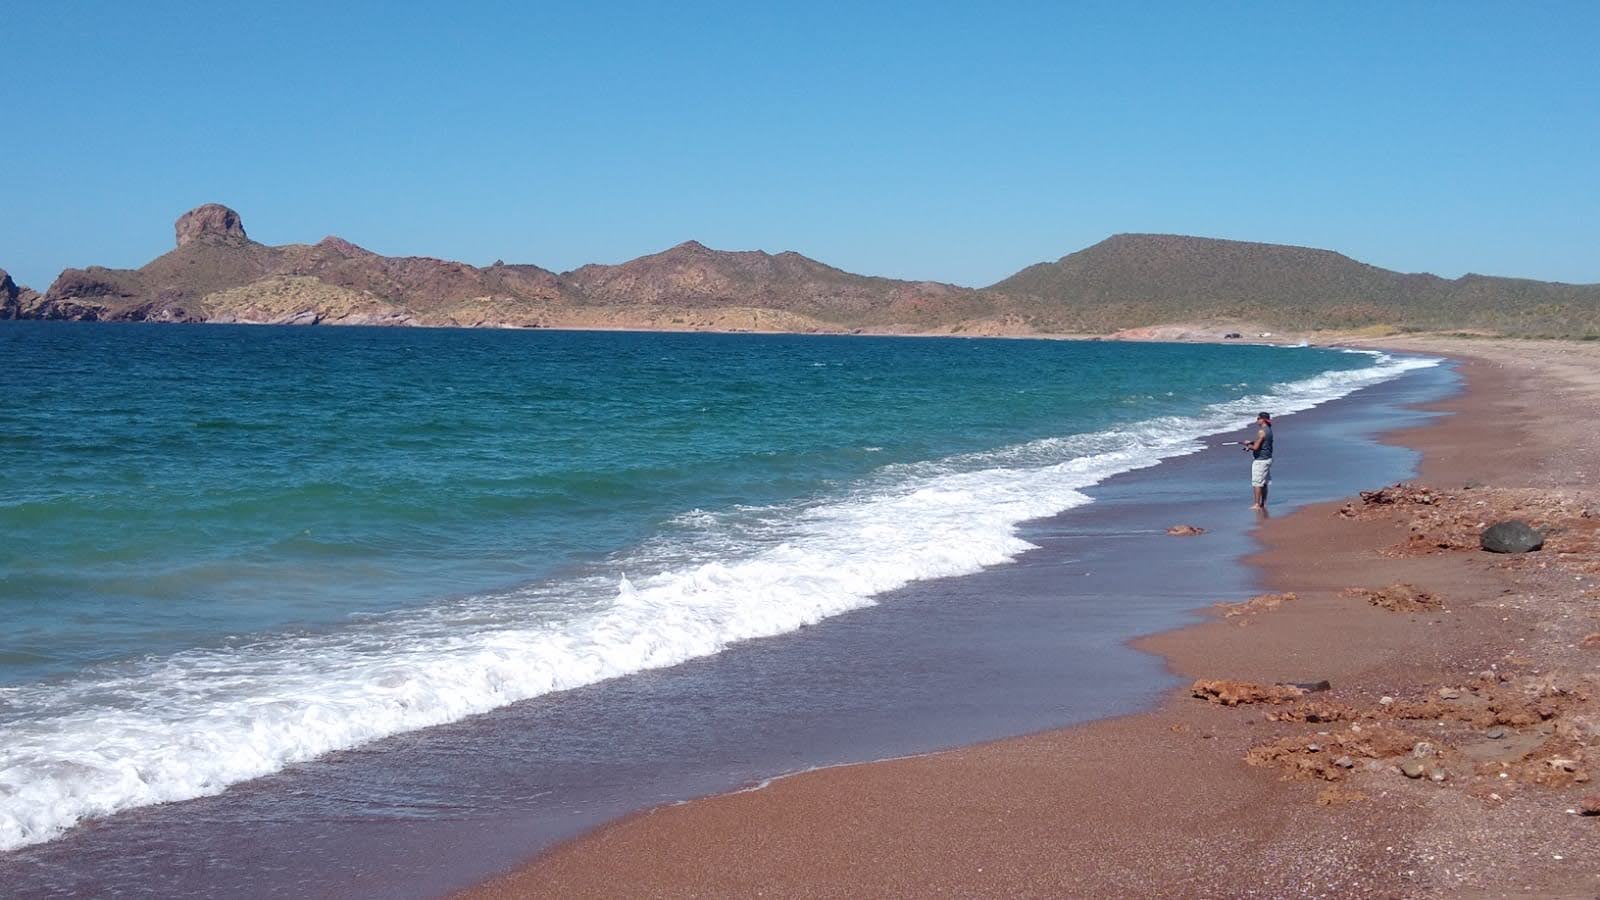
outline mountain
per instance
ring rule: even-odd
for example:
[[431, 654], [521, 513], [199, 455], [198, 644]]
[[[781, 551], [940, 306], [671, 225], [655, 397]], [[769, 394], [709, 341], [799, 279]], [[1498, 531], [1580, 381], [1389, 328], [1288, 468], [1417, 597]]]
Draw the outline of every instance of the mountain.
[[1376, 325], [1419, 330], [1477, 330], [1522, 334], [1571, 335], [1600, 334], [1600, 285], [1574, 285], [1472, 275], [1452, 280], [1429, 274], [1405, 274], [1368, 265], [1332, 251], [1292, 246], [1170, 235], [1121, 234], [1052, 262], [1031, 266], [989, 288], [1027, 311], [1026, 319], [1043, 329], [1107, 331], [1179, 321], [1234, 320], [1299, 330], [1356, 328]]
[[1213, 331], [1258, 326], [1281, 330], [1347, 329], [1464, 330], [1538, 336], [1600, 336], [1600, 285], [1574, 285], [1472, 275], [1454, 279], [1384, 270], [1328, 250], [1173, 235], [1121, 234], [980, 289], [852, 274], [793, 252], [717, 251], [693, 241], [616, 265], [591, 264], [560, 274], [532, 265], [475, 265], [426, 257], [387, 257], [332, 235], [314, 244], [264, 245], [249, 238], [240, 215], [225, 206], [206, 203], [176, 220], [174, 249], [138, 269], [66, 269], [43, 295], [18, 286], [0, 271], [0, 318], [143, 321], [623, 328], [690, 330], [850, 331], [990, 334], [1103, 333], [1176, 323]]

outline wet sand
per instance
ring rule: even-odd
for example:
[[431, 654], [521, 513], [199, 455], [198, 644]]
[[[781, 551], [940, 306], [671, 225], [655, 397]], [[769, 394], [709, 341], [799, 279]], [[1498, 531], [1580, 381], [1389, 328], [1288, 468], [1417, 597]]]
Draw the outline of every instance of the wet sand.
[[[1234, 679], [1265, 684], [1329, 680], [1333, 690], [1281, 705], [1219, 706], [1175, 687], [1153, 711], [931, 755], [804, 773], [752, 790], [648, 811], [596, 831], [470, 893], [473, 897], [698, 896], [1595, 896], [1600, 893], [1600, 819], [1573, 814], [1595, 789], [1587, 777], [1600, 755], [1593, 695], [1600, 694], [1599, 655], [1584, 639], [1600, 629], [1591, 476], [1600, 470], [1591, 432], [1600, 404], [1600, 347], [1542, 342], [1434, 341], [1401, 347], [1457, 355], [1469, 389], [1441, 405], [1451, 416], [1391, 437], [1424, 453], [1419, 480], [1446, 492], [1437, 502], [1321, 504], [1263, 523], [1257, 531], [1263, 587], [1297, 595], [1276, 609], [1223, 617], [1138, 641], [1182, 679]], [[1552, 534], [1544, 551], [1514, 558], [1484, 553], [1456, 538], [1504, 512], [1537, 516]], [[1379, 608], [1346, 590], [1415, 584], [1442, 600], [1441, 609], [1405, 612]], [[1440, 770], [1444, 781], [1406, 778], [1398, 768], [1413, 756]], [[1322, 746], [1356, 748], [1351, 769], [1330, 765]], [[1334, 721], [1310, 722], [1306, 704], [1325, 704]], [[1199, 571], [1189, 588], [1203, 604], [1209, 589]]]

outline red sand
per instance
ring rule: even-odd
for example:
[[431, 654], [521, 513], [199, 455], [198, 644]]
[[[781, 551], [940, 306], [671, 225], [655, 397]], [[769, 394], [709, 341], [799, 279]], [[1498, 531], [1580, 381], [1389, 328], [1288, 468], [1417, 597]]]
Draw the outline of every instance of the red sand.
[[[1587, 776], [1600, 760], [1600, 652], [1583, 648], [1585, 636], [1600, 630], [1599, 556], [1581, 507], [1596, 500], [1585, 495], [1598, 459], [1590, 418], [1600, 410], [1600, 348], [1554, 343], [1470, 342], [1426, 346], [1463, 357], [1469, 390], [1444, 406], [1457, 415], [1392, 438], [1424, 452], [1423, 481], [1443, 491], [1442, 505], [1323, 504], [1262, 524], [1267, 586], [1296, 597], [1141, 640], [1185, 678], [1280, 682], [1330, 681], [1334, 689], [1281, 703], [1222, 706], [1177, 690], [1154, 711], [933, 755], [801, 774], [749, 791], [644, 812], [555, 849], [522, 869], [468, 892], [469, 897], [939, 896], [1600, 896], [1600, 819], [1568, 813], [1597, 789]], [[1441, 509], [1463, 527], [1512, 509], [1544, 515], [1553, 535], [1546, 550], [1518, 558], [1435, 546]], [[1346, 592], [1414, 584], [1441, 599], [1443, 610], [1394, 611]], [[1420, 740], [1418, 764], [1445, 772], [1443, 783], [1408, 778], [1398, 769]]]

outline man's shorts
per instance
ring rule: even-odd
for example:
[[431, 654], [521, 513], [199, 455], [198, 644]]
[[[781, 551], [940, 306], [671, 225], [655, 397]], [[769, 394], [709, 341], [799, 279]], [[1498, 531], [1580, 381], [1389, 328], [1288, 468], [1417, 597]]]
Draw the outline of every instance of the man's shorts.
[[1272, 461], [1271, 459], [1252, 460], [1251, 475], [1251, 483], [1253, 487], [1263, 487], [1270, 484], [1270, 472]]

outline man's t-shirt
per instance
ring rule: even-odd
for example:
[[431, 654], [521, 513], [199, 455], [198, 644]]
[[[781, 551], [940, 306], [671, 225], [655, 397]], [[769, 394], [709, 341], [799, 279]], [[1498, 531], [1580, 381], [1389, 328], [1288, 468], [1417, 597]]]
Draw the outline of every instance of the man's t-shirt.
[[1252, 451], [1253, 458], [1259, 460], [1270, 460], [1273, 456], [1273, 435], [1271, 426], [1269, 425], [1263, 427], [1265, 433], [1258, 448]]

